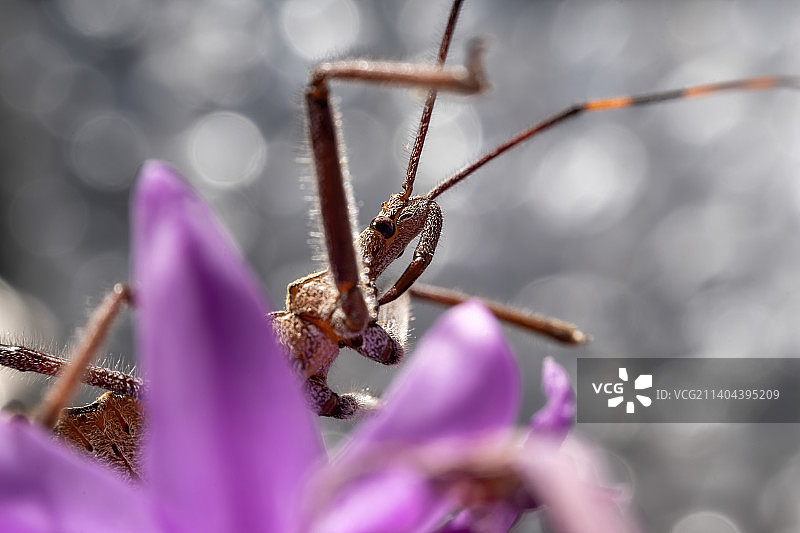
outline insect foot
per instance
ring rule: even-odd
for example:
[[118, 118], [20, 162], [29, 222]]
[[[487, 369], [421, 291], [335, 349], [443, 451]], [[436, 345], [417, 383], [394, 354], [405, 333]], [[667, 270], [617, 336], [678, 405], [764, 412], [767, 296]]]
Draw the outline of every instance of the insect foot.
[[311, 407], [317, 411], [319, 415], [342, 419], [349, 419], [368, 411], [376, 410], [379, 406], [379, 399], [365, 392], [357, 392], [345, 394], [337, 394], [328, 387], [325, 376], [316, 375], [310, 377], [306, 382], [306, 392]]

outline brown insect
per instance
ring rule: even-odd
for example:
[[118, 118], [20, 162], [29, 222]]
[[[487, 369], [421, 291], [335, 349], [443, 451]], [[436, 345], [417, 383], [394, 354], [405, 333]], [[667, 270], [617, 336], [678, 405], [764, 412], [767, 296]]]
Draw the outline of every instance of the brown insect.
[[[480, 43], [472, 43], [465, 67], [444, 66], [461, 3], [454, 2], [435, 65], [369, 61], [339, 61], [317, 65], [312, 71], [306, 94], [309, 134], [315, 165], [320, 212], [329, 268], [289, 284], [285, 310], [269, 316], [278, 338], [304, 378], [311, 402], [318, 414], [346, 419], [377, 404], [375, 399], [363, 394], [336, 394], [326, 384], [327, 371], [342, 347], [349, 347], [382, 364], [396, 364], [403, 357], [405, 310], [389, 311], [404, 294], [451, 306], [470, 298], [465, 294], [416, 282], [433, 259], [442, 228], [443, 213], [436, 201], [439, 196], [500, 155], [547, 129], [587, 112], [625, 108], [734, 90], [762, 90], [780, 87], [798, 88], [800, 81], [795, 77], [767, 76], [642, 95], [589, 101], [571, 106], [517, 134], [446, 179], [423, 195], [413, 195], [414, 181], [438, 91], [475, 94], [487, 87], [482, 70]], [[400, 193], [391, 195], [364, 231], [354, 240], [351, 202], [348, 193], [347, 171], [343, 168], [336, 123], [329, 96], [329, 81], [338, 80], [421, 88], [429, 90]], [[118, 401], [107, 398], [91, 407], [66, 412], [65, 425], [80, 419], [78, 434], [70, 439], [94, 450], [111, 449], [111, 453], [123, 452], [122, 446], [101, 446], [94, 444], [81, 424], [99, 425], [131, 432], [135, 425], [125, 421], [130, 414], [109, 416], [108, 410], [122, 411]], [[580, 344], [588, 338], [571, 324], [487, 301], [487, 306], [502, 319], [566, 343]], [[65, 364], [64, 360], [23, 347], [0, 345], [0, 363], [17, 369], [55, 375]], [[143, 385], [140, 380], [124, 374], [89, 365], [83, 381], [124, 397], [137, 398]], [[402, 275], [384, 293], [377, 292], [376, 281], [415, 238], [419, 238], [409, 263]], [[54, 405], [65, 405], [63, 398]]]

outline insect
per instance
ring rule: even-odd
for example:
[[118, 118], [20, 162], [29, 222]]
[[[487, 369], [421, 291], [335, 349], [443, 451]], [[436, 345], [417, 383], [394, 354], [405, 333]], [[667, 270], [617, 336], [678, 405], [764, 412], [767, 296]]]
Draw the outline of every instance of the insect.
[[[375, 82], [467, 93], [480, 91], [484, 85], [479, 49], [473, 48], [464, 67], [443, 67], [362, 61], [325, 63], [314, 69], [306, 95], [312, 149], [314, 154], [322, 220], [330, 270], [303, 277], [289, 286], [286, 311], [273, 314], [271, 318], [278, 336], [295, 360], [297, 369], [306, 377], [309, 394], [317, 411], [323, 415], [346, 418], [374, 405], [374, 399], [358, 395], [338, 395], [326, 385], [326, 372], [341, 348], [347, 346], [376, 361], [387, 364], [397, 363], [402, 356], [403, 339], [385, 326], [379, 311], [406, 293], [448, 305], [464, 300], [466, 295], [420, 284], [416, 281], [431, 261], [438, 244], [443, 215], [435, 200], [451, 187], [508, 150], [541, 132], [584, 113], [642, 105], [736, 89], [769, 89], [777, 87], [797, 87], [798, 79], [790, 77], [764, 77], [631, 97], [597, 100], [570, 107], [514, 136], [424, 194], [413, 196], [414, 179], [436, 95], [429, 92], [418, 134], [412, 150], [408, 172], [399, 193], [392, 195], [354, 244], [346, 187], [346, 172], [341, 167], [335, 123], [328, 96], [329, 81], [341, 79], [371, 83]], [[572, 342], [582, 342], [586, 337], [569, 324], [528, 314], [508, 307], [492, 304], [493, 310], [503, 318]], [[398, 260], [409, 243], [419, 236], [419, 240], [403, 274], [387, 291], [378, 291], [376, 281], [388, 264]], [[122, 394], [134, 394], [129, 387], [140, 387], [138, 381], [121, 378], [115, 374], [113, 380], [125, 383], [123, 389], [109, 382], [100, 369], [90, 369], [89, 376], [96, 384]], [[456, 0], [439, 55], [439, 62], [444, 63], [460, 2]], [[46, 359], [45, 355], [17, 347], [1, 346], [0, 354]], [[30, 370], [17, 362], [10, 362], [9, 366]], [[311, 351], [310, 345], [323, 346]]]

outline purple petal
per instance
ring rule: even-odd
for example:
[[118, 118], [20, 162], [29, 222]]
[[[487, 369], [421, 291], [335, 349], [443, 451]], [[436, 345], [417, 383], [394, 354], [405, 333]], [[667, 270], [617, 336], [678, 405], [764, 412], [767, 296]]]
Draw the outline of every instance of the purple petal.
[[[376, 414], [362, 422], [354, 432], [352, 440], [339, 458], [339, 469], [373, 460], [377, 453], [391, 453], [391, 449], [409, 449], [407, 445], [424, 444], [441, 439], [456, 440], [473, 439], [507, 428], [515, 420], [520, 397], [520, 379], [517, 366], [496, 319], [479, 302], [468, 302], [447, 312], [423, 339], [413, 358], [403, 369], [384, 398], [384, 406]], [[448, 513], [452, 504], [423, 480], [424, 474], [407, 474], [405, 478], [394, 478], [395, 466], [374, 473], [369, 483], [355, 482], [344, 489], [347, 499], [331, 512], [341, 524], [359, 524], [357, 531], [428, 531]], [[383, 483], [394, 484], [391, 491], [378, 490], [375, 486]]]
[[436, 533], [496, 533], [508, 531], [515, 523], [519, 515], [519, 510], [510, 504], [498, 503], [487, 506], [483, 509], [478, 510], [468, 509], [461, 512], [443, 527]]
[[576, 410], [575, 397], [567, 372], [559, 364], [549, 357], [543, 361], [542, 378], [542, 387], [547, 399], [546, 405], [531, 418], [531, 434], [552, 436], [560, 442], [565, 438], [567, 433], [572, 426]]
[[297, 500], [308, 467], [321, 457], [321, 443], [297, 381], [290, 372], [287, 359], [272, 338], [258, 284], [205, 206], [167, 164], [151, 161], [143, 167], [134, 202], [134, 272], [139, 349], [149, 385], [146, 395], [149, 425], [147, 474], [166, 522], [190, 531], [290, 531], [296, 519]]
[[358, 479], [338, 494], [336, 499], [314, 523], [310, 530], [314, 533], [401, 533], [417, 531], [428, 531], [450, 510], [450, 505], [442, 500], [428, 481], [420, 474], [408, 469], [391, 469]]
[[350, 445], [344, 455], [352, 458], [360, 451], [386, 443], [417, 443], [446, 438], [470, 438], [505, 428], [515, 421], [520, 398], [520, 377], [516, 363], [504, 338], [499, 324], [492, 314], [478, 302], [472, 301], [458, 306], [444, 314], [422, 340], [411, 361], [407, 363], [384, 398], [385, 405], [377, 414], [361, 423], [355, 431]]
[[567, 455], [559, 452], [559, 444], [550, 439], [538, 439], [532, 438], [525, 444], [524, 453], [519, 454], [516, 461], [516, 467], [532, 497], [544, 507], [554, 531], [574, 533], [592, 533], [599, 532], [632, 533], [638, 530], [630, 517], [626, 516], [608, 495], [605, 489], [592, 479], [582, 479], [574, 461]]
[[[566, 370], [549, 357], [543, 361], [542, 380], [542, 387], [547, 399], [546, 405], [531, 418], [531, 435], [535, 438], [543, 436], [559, 443], [563, 441], [572, 425], [575, 411], [575, 397]], [[467, 510], [461, 513], [443, 529], [440, 533], [477, 533], [487, 531], [507, 531], [517, 519], [521, 510], [509, 504], [499, 503], [488, 506], [479, 513]]]
[[145, 494], [99, 464], [82, 457], [36, 427], [23, 420], [4, 420], [0, 421], [0, 531], [17, 532], [81, 532], [85, 533], [113, 531], [123, 533], [155, 530]]

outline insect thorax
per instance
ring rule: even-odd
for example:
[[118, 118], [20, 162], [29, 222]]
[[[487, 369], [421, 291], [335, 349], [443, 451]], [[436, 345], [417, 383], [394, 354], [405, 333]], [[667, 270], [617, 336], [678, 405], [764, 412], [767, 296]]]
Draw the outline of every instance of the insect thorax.
[[[287, 287], [286, 310], [271, 314], [273, 329], [277, 338], [289, 357], [302, 361], [302, 372], [308, 376], [326, 373], [328, 368], [338, 354], [340, 347], [357, 334], [335, 327], [338, 298], [338, 294], [329, 270], [311, 274], [295, 281]], [[374, 289], [362, 284], [362, 290], [365, 294], [372, 321], [377, 317]]]

